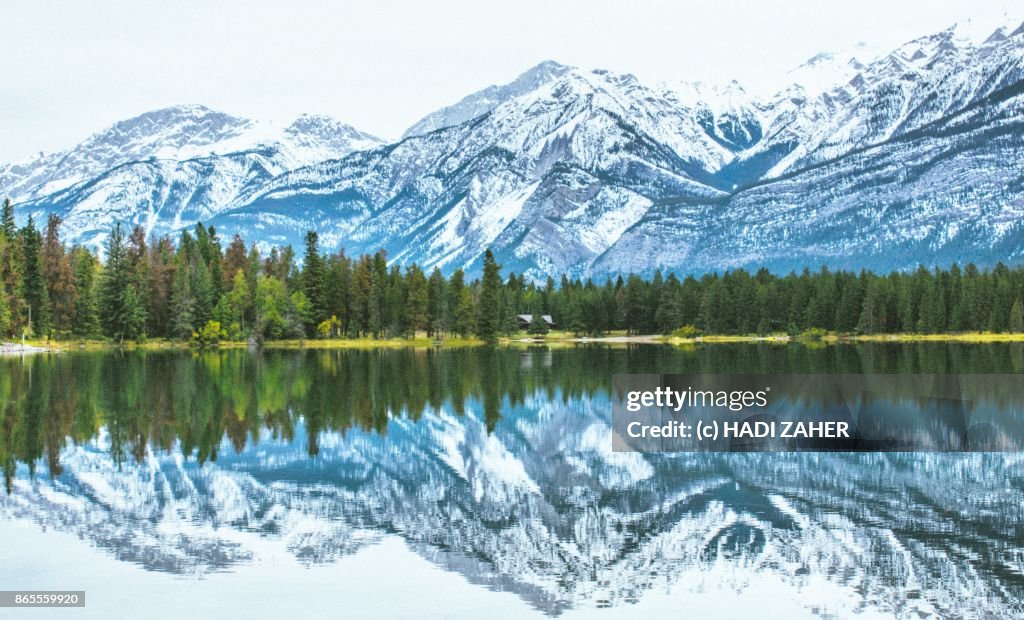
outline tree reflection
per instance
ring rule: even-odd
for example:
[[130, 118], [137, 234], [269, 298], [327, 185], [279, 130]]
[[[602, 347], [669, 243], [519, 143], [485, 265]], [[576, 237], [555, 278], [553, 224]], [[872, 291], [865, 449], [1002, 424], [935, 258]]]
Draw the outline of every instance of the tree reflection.
[[459, 416], [480, 409], [489, 433], [499, 424], [504, 408], [521, 406], [531, 395], [567, 399], [609, 391], [613, 374], [708, 372], [753, 373], [955, 373], [1020, 372], [1024, 369], [1024, 345], [969, 345], [924, 343], [908, 345], [804, 346], [742, 345], [679, 349], [649, 345], [618, 348], [592, 345], [561, 349], [507, 348], [269, 351], [259, 354], [243, 351], [75, 353], [0, 359], [0, 461], [8, 494], [19, 463], [32, 474], [44, 462], [50, 476], [61, 476], [60, 454], [69, 442], [80, 444], [102, 436], [108, 440], [111, 457], [119, 465], [144, 460], [149, 450], [178, 452], [201, 463], [214, 460], [224, 445], [239, 453], [263, 435], [287, 441], [295, 439], [297, 425], [306, 427], [306, 452], [313, 458], [320, 452], [319, 439], [325, 431], [344, 434], [351, 429], [386, 434], [390, 419], [401, 417], [416, 421], [424, 412], [445, 409]]

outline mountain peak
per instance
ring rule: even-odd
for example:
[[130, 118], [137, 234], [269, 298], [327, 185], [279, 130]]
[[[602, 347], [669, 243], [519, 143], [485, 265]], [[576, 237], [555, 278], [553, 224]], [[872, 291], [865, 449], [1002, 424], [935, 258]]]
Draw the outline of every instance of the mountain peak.
[[465, 97], [456, 103], [433, 112], [415, 123], [403, 134], [403, 138], [425, 134], [444, 128], [460, 124], [489, 112], [504, 102], [532, 91], [565, 75], [575, 69], [552, 60], [545, 60], [523, 72], [512, 81], [506, 84], [489, 86]]
[[374, 142], [382, 142], [379, 138], [361, 131], [348, 124], [328, 115], [305, 113], [299, 116], [283, 131], [287, 134], [292, 135], [302, 134], [313, 135], [322, 138], [329, 138], [336, 139], [343, 138], [349, 140], [364, 140]]

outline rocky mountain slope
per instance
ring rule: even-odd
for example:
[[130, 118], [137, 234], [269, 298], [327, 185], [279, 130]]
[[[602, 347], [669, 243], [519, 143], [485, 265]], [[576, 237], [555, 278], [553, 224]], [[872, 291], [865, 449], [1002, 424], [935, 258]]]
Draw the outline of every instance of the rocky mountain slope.
[[65, 233], [74, 241], [99, 246], [115, 221], [141, 224], [156, 234], [169, 233], [207, 218], [245, 198], [247, 191], [286, 171], [379, 145], [382, 141], [329, 117], [303, 114], [285, 127], [227, 115], [198, 105], [183, 105], [150, 112], [115, 124], [66, 151], [40, 155], [29, 160], [0, 167], [0, 192], [20, 206], [29, 204], [38, 217], [55, 211], [65, 219]]
[[820, 54], [786, 76], [792, 82], [770, 98], [753, 97], [737, 82], [719, 86], [689, 83], [646, 85], [631, 75], [542, 63], [509, 84], [489, 87], [418, 121], [397, 144], [381, 144], [349, 127], [314, 118], [301, 119], [274, 139], [252, 140], [251, 122], [193, 107], [153, 113], [167, 122], [141, 117], [118, 125], [66, 153], [0, 169], [0, 189], [19, 201], [19, 215], [61, 213], [71, 239], [96, 245], [114, 220], [138, 223], [157, 233], [171, 232], [201, 219], [227, 235], [237, 232], [266, 244], [299, 243], [307, 228], [318, 229], [324, 249], [345, 248], [350, 254], [385, 249], [392, 261], [475, 271], [485, 247], [493, 248], [504, 268], [538, 278], [551, 274], [596, 275], [669, 269], [685, 274], [762, 264], [779, 271], [810, 266], [889, 269], [956, 262], [1019, 261], [1024, 255], [1024, 170], [1018, 164], [1024, 151], [1024, 28], [1011, 24], [978, 41], [955, 28], [913, 40], [885, 54], [861, 48], [850, 54]]

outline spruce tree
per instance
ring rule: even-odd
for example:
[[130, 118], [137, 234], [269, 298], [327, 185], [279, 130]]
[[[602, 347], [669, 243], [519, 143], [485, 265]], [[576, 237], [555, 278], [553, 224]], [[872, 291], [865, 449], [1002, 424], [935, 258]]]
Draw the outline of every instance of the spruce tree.
[[52, 213], [48, 219], [42, 250], [42, 261], [52, 312], [54, 329], [60, 334], [71, 333], [75, 314], [75, 308], [79, 297], [75, 284], [74, 274], [67, 254], [59, 236], [60, 217]]
[[95, 284], [98, 262], [94, 255], [86, 249], [81, 247], [76, 247], [72, 252], [72, 258], [76, 292], [78, 296], [72, 328], [72, 332], [76, 337], [87, 338], [99, 336], [101, 332], [96, 297], [97, 293]]
[[7, 302], [7, 298], [2, 281], [0, 281], [0, 337], [8, 336], [11, 332], [11, 314]]
[[465, 284], [464, 272], [460, 269], [456, 269], [452, 275], [448, 287], [449, 311], [451, 315], [451, 330], [464, 338], [475, 330], [475, 308], [471, 292]]
[[500, 267], [497, 263], [489, 247], [485, 252], [483, 263], [483, 275], [480, 285], [477, 307], [477, 321], [476, 328], [478, 336], [487, 343], [496, 343], [501, 325], [501, 307], [502, 283], [500, 275]]
[[0, 213], [0, 234], [4, 235], [9, 240], [14, 240], [16, 233], [16, 228], [14, 216], [14, 208], [12, 203], [9, 198], [5, 198], [2, 207], [2, 213]]
[[[108, 237], [106, 245], [106, 265], [99, 285], [98, 298], [101, 324], [106, 335], [121, 343], [127, 338], [131, 338], [134, 316], [129, 317], [126, 311], [125, 302], [128, 289], [133, 283], [127, 257], [127, 247], [121, 224], [117, 223]], [[133, 287], [132, 294], [137, 299], [137, 294]], [[133, 313], [136, 309], [130, 308]]]
[[1024, 332], [1024, 306], [1022, 303], [1021, 298], [1017, 298], [1012, 305], [1008, 322], [1009, 330], [1014, 333], [1020, 333]]
[[180, 254], [176, 260], [177, 265], [170, 298], [170, 311], [171, 311], [169, 328], [171, 337], [184, 338], [189, 338], [195, 327], [195, 318], [194, 313], [195, 301], [191, 288], [187, 258]]
[[21, 272], [16, 266], [17, 261], [15, 250], [17, 243], [16, 239], [8, 236], [0, 228], [0, 294], [8, 319], [7, 326], [2, 334], [14, 334], [19, 324], [19, 319], [21, 304], [21, 299], [17, 294], [20, 290]]
[[306, 246], [303, 267], [300, 280], [302, 290], [310, 305], [310, 311], [309, 316], [312, 320], [312, 324], [306, 324], [307, 337], [314, 335], [316, 326], [328, 318], [326, 298], [326, 285], [324, 261], [319, 252], [318, 235], [315, 231], [311, 230], [306, 233], [305, 242]]
[[33, 220], [30, 214], [25, 226], [19, 231], [19, 239], [21, 247], [20, 262], [22, 269], [21, 296], [27, 307], [31, 320], [30, 328], [34, 336], [47, 336], [51, 325], [51, 321], [49, 297], [43, 270], [42, 259], [42, 236], [34, 226]]
[[447, 294], [447, 284], [444, 277], [439, 268], [435, 267], [428, 281], [427, 321], [428, 325], [428, 335], [434, 337], [441, 336], [447, 329], [449, 318]]
[[422, 271], [417, 265], [413, 264], [406, 270], [406, 290], [403, 323], [408, 335], [414, 337], [417, 330], [429, 330], [430, 326], [428, 319], [429, 292], [426, 278]]
[[531, 321], [528, 327], [528, 333], [535, 336], [543, 336], [549, 334], [549, 327], [543, 318], [541, 304], [539, 303], [534, 305]]
[[135, 340], [141, 338], [144, 334], [144, 330], [146, 322], [146, 310], [142, 299], [140, 299], [134, 284], [129, 284], [122, 294], [120, 301], [123, 315], [121, 316], [122, 327], [121, 339], [127, 338]]

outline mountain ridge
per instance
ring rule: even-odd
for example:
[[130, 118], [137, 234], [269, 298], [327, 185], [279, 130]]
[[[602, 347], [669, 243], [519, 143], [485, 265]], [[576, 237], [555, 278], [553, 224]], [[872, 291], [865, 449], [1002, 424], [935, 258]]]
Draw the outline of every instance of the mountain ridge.
[[[1021, 176], [1010, 164], [1024, 148], [1020, 86], [1024, 77], [1024, 32], [1008, 24], [977, 43], [953, 28], [912, 40], [885, 54], [859, 48], [859, 56], [819, 54], [796, 71], [802, 78], [767, 99], [749, 94], [736, 81], [722, 85], [676, 82], [646, 86], [634, 76], [543, 62], [506, 84], [487, 87], [418, 121], [395, 143], [385, 144], [348, 126], [309, 116], [297, 139], [244, 142], [252, 122], [207, 110], [210, 140], [197, 146], [170, 141], [181, 152], [204, 151], [200, 157], [173, 159], [173, 167], [148, 160], [124, 162], [89, 179], [63, 186], [51, 178], [19, 206], [22, 213], [62, 215], [70, 239], [96, 245], [114, 219], [140, 225], [157, 234], [171, 233], [200, 219], [229, 234], [238, 233], [263, 245], [298, 243], [307, 228], [319, 230], [323, 248], [369, 253], [384, 248], [393, 262], [475, 270], [487, 246], [507, 268], [536, 279], [564, 272], [574, 276], [667, 270], [690, 273], [763, 263], [774, 270], [809, 264], [905, 268], [943, 258], [991, 262], [995, 243], [972, 246], [987, 235], [999, 244], [1023, 194]], [[941, 179], [930, 173], [944, 164], [926, 152], [945, 153], [960, 166]], [[899, 261], [885, 261], [880, 248], [888, 244], [901, 248]], [[776, 206], [783, 207], [769, 228], [759, 218]], [[0, 188], [8, 192], [11, 166], [0, 168]], [[1011, 242], [1006, 260], [1021, 259], [1024, 248]], [[982, 208], [960, 209], [965, 199], [996, 204]], [[871, 212], [890, 213], [873, 227], [866, 226]], [[217, 144], [249, 148], [219, 153]], [[988, 145], [981, 138], [992, 134], [1000, 138]], [[724, 251], [742, 246], [757, 251]]]

